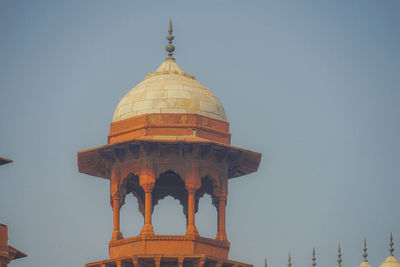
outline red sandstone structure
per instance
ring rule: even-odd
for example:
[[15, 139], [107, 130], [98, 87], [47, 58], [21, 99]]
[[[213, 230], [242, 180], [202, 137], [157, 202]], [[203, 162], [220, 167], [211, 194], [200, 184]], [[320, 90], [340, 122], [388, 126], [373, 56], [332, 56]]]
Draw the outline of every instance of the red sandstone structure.
[[[27, 256], [26, 254], [13, 247], [9, 245], [8, 244], [8, 229], [6, 225], [0, 223], [0, 267], [5, 267], [13, 260]], [[12, 162], [12, 160], [0, 157], [0, 165], [2, 165], [7, 164]]]
[[13, 247], [9, 245], [8, 244], [8, 229], [6, 225], [0, 223], [0, 267], [5, 267], [13, 260], [27, 256], [26, 254]]
[[[78, 152], [78, 164], [80, 172], [110, 180], [110, 203], [113, 209], [114, 219], [114, 226], [109, 247], [110, 259], [86, 264], [87, 267], [134, 266], [163, 266], [192, 266], [247, 267], [252, 265], [229, 260], [228, 255], [230, 244], [227, 239], [225, 213], [228, 191], [228, 180], [237, 177], [256, 172], [261, 159], [261, 154], [230, 145], [230, 132], [224, 109], [216, 97], [204, 86], [195, 80], [193, 76], [182, 71], [172, 56], [174, 49], [171, 23], [168, 37], [169, 43], [166, 48], [169, 56], [156, 72], [149, 74], [144, 81], [131, 90], [121, 101], [115, 112], [108, 137], [108, 144], [100, 147]], [[152, 212], [158, 201], [169, 195], [178, 199], [184, 208], [187, 224], [186, 235], [155, 235], [152, 223]], [[143, 229], [138, 236], [124, 238], [120, 230], [120, 207], [124, 204], [125, 196], [131, 192], [138, 200], [139, 208], [144, 217]], [[215, 239], [202, 237], [196, 228], [195, 217], [199, 200], [206, 193], [211, 195], [213, 204], [218, 210], [218, 230]]]

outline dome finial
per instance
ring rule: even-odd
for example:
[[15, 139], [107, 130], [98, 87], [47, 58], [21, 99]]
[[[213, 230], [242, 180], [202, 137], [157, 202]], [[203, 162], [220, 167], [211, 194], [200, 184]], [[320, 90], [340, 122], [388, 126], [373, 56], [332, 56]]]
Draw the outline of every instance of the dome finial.
[[368, 262], [367, 257], [368, 256], [367, 251], [366, 243], [366, 239], [364, 236], [363, 245], [363, 260], [364, 262]]
[[172, 42], [174, 40], [174, 36], [172, 34], [173, 30], [172, 25], [172, 21], [170, 18], [170, 21], [168, 29], [169, 35], [168, 33], [167, 39], [169, 43], [165, 48], [168, 53], [168, 56], [166, 60], [175, 60], [174, 56], [173, 58], [173, 53], [175, 50], [175, 48]]
[[337, 261], [338, 265], [337, 263], [337, 267], [342, 267], [342, 260], [341, 255], [342, 257], [340, 244], [339, 242], [338, 246]]
[[316, 262], [315, 251], [315, 247], [313, 247], [312, 256], [312, 267], [315, 267], [317, 265]]
[[292, 266], [290, 253], [289, 251], [288, 258], [288, 267], [291, 267]]
[[390, 234], [390, 238], [389, 247], [390, 245], [389, 251], [391, 256], [395, 256], [393, 254], [394, 249], [393, 246], [393, 240], [392, 231]]

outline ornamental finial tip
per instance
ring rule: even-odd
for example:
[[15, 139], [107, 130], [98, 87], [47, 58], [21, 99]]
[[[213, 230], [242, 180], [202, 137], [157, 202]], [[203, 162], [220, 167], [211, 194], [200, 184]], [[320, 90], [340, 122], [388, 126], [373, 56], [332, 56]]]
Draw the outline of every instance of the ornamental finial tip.
[[363, 260], [364, 262], [368, 262], [367, 257], [368, 256], [367, 251], [366, 243], [366, 239], [364, 236], [363, 245]]
[[173, 58], [173, 53], [175, 50], [175, 48], [172, 42], [174, 40], [174, 36], [172, 34], [173, 30], [172, 25], [172, 21], [170, 18], [169, 28], [168, 26], [168, 31], [169, 33], [167, 37], [168, 43], [168, 44], [165, 49], [168, 53], [167, 61], [168, 60], [175, 60], [174, 56]]
[[338, 264], [337, 265], [338, 267], [342, 267], [342, 257], [340, 243], [338, 245], [337, 261]]
[[393, 244], [393, 240], [392, 231], [390, 234], [390, 238], [389, 247], [390, 245], [389, 251], [391, 256], [394, 256], [393, 251], [394, 251]]
[[315, 267], [317, 265], [316, 262], [315, 251], [315, 247], [313, 247], [312, 256], [312, 267]]
[[289, 251], [288, 258], [288, 267], [291, 267], [292, 265], [291, 260], [291, 256]]

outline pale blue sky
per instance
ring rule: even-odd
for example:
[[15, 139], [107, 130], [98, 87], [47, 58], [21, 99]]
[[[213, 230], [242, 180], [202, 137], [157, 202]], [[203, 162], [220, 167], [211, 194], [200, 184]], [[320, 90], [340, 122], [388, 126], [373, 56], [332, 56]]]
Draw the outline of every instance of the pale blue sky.
[[[86, 263], [107, 258], [112, 228], [108, 181], [77, 173], [76, 152], [105, 144], [114, 110], [122, 96], [162, 63], [169, 19], [173, 18], [177, 61], [184, 71], [193, 75], [219, 98], [226, 110], [231, 129], [233, 145], [262, 152], [263, 156], [258, 173], [230, 181], [227, 211], [227, 232], [231, 245], [230, 258], [261, 267], [266, 256], [270, 267], [286, 266], [288, 250], [292, 253], [293, 267], [310, 266], [312, 246], [316, 246], [318, 266], [335, 267], [337, 242], [341, 241], [344, 266], [357, 266], [361, 261], [362, 237], [367, 236], [369, 262], [376, 267], [388, 256], [388, 237], [391, 230], [395, 239], [395, 256], [400, 256], [400, 122], [400, 51], [400, 1], [395, 1], [185, 1], [41, 1], [1, 0], [0, 5], [0, 155], [16, 161], [0, 168], [0, 221], [9, 225], [10, 243], [30, 256], [11, 263], [15, 267], [55, 266], [60, 267], [82, 266]], [[185, 220], [179, 202], [168, 197], [156, 206], [153, 216], [155, 232], [160, 233], [185, 233]], [[196, 219], [200, 233], [208, 237], [216, 234], [216, 212], [208, 196], [201, 200]], [[125, 236], [139, 234], [143, 221], [133, 197], [129, 196], [122, 210], [122, 229]]]

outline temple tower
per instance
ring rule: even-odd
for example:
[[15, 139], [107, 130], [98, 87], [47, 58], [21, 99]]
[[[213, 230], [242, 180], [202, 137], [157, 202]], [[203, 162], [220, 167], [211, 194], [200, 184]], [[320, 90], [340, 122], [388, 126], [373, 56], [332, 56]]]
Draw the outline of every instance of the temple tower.
[[[230, 137], [229, 126], [223, 106], [210, 90], [196, 80], [194, 76], [184, 72], [177, 64], [173, 55], [175, 48], [173, 44], [172, 25], [170, 21], [167, 50], [168, 56], [156, 71], [147, 75], [146, 79], [131, 90], [122, 98], [115, 111], [108, 138], [108, 144], [97, 148], [78, 152], [78, 164], [80, 172], [110, 180], [110, 203], [113, 209], [113, 220], [114, 224], [109, 249], [110, 259], [85, 265], [94, 267], [117, 266], [180, 266], [252, 266], [248, 264], [228, 260], [229, 244], [225, 230], [226, 224], [225, 214], [228, 192], [228, 180], [257, 171], [262, 154], [229, 145]], [[169, 195], [178, 199], [183, 207], [187, 222], [186, 235], [156, 235], [152, 223], [152, 212], [158, 201]], [[140, 235], [132, 237], [124, 237], [120, 230], [120, 207], [124, 204], [125, 196], [131, 193], [137, 198], [140, 212], [144, 215], [144, 222]], [[214, 239], [202, 237], [196, 228], [195, 217], [199, 200], [206, 193], [210, 194], [218, 213], [217, 235]]]

